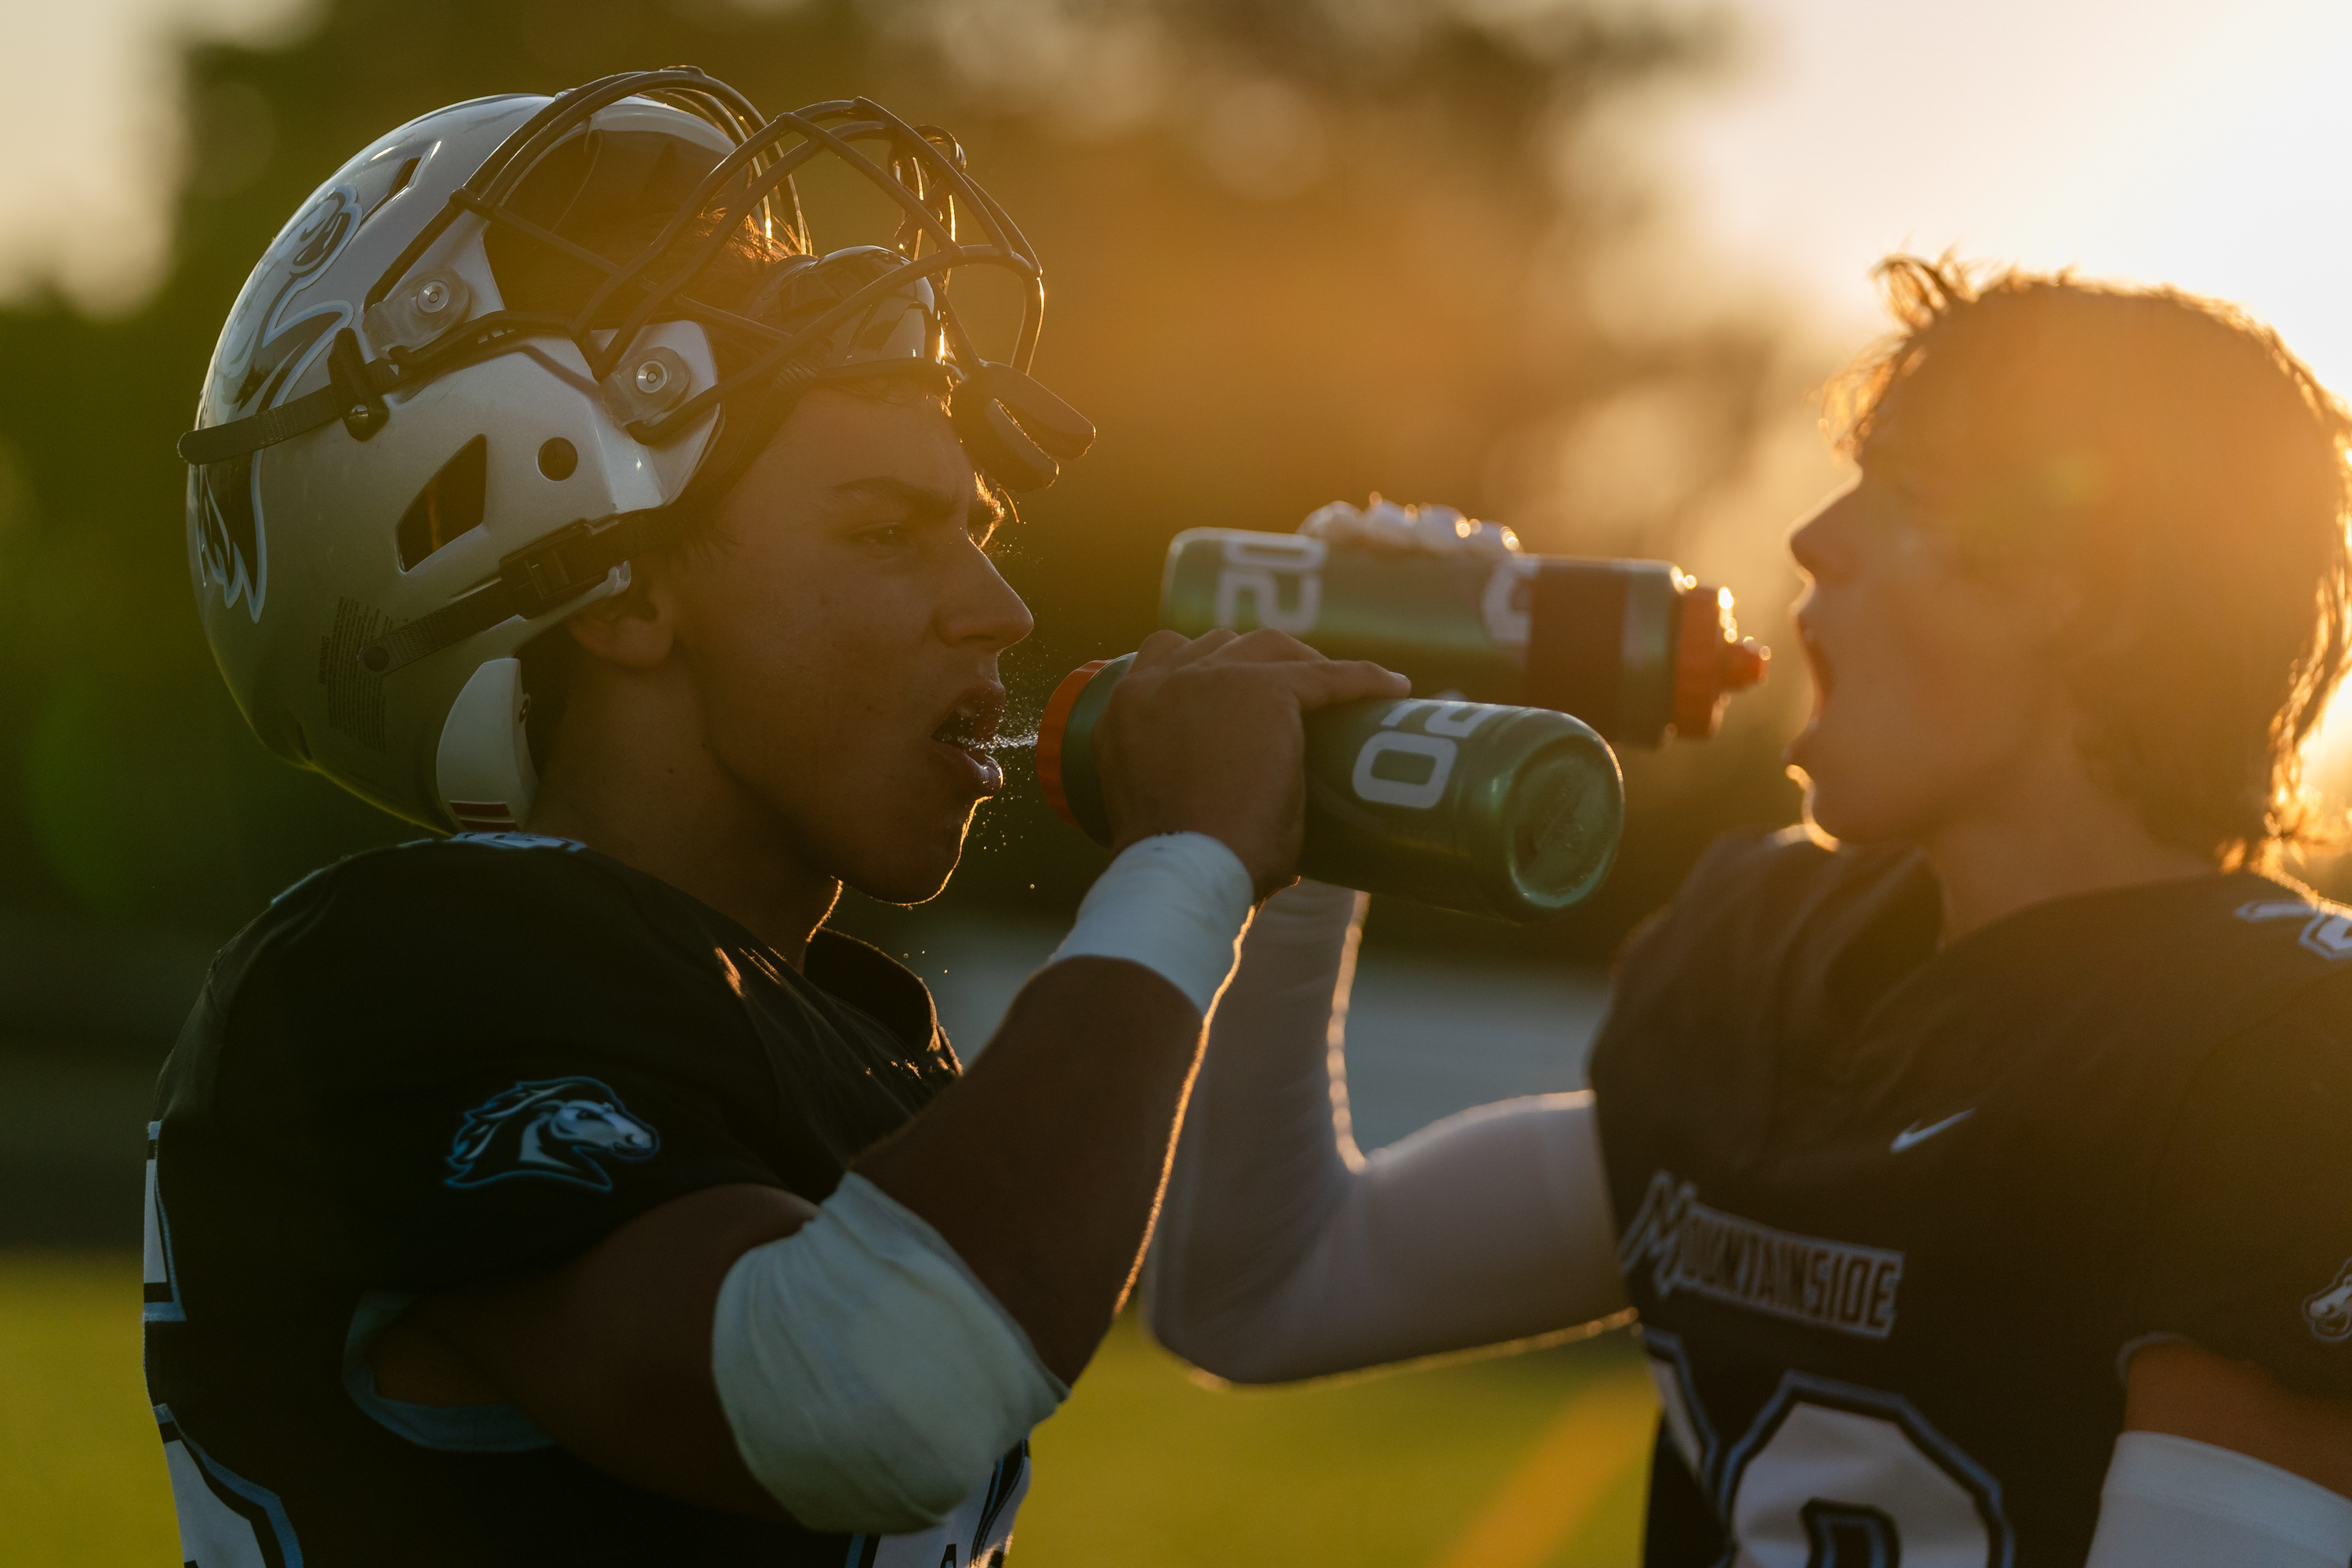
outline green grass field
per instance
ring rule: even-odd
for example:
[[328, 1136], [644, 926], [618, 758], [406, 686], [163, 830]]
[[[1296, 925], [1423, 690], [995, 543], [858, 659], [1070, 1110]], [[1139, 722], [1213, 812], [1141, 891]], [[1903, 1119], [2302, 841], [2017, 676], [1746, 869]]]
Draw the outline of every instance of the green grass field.
[[[1038, 1480], [1021, 1519], [1015, 1560], [1024, 1568], [1234, 1568], [1255, 1564], [1330, 1563], [1357, 1568], [1616, 1568], [1634, 1563], [1654, 1405], [1636, 1353], [1622, 1335], [1522, 1354], [1291, 1390], [1243, 1392], [1202, 1387], [1126, 1322], [1035, 1444]], [[179, 1563], [161, 1452], [141, 1384], [135, 1257], [0, 1253], [0, 1524], [11, 1561], [58, 1568], [122, 1568]]]

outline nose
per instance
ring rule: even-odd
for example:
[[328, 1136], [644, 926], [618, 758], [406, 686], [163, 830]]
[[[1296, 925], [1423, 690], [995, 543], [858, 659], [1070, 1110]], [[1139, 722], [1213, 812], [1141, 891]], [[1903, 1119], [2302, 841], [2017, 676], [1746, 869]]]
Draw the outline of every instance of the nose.
[[940, 626], [942, 638], [955, 646], [976, 646], [992, 654], [1024, 640], [1034, 628], [1034, 617], [1018, 594], [1007, 584], [985, 552], [975, 544], [959, 550], [956, 580], [942, 607]]
[[1853, 534], [1853, 516], [1859, 504], [1857, 489], [1850, 489], [1832, 500], [1791, 531], [1788, 545], [1799, 569], [1816, 583], [1836, 583], [1852, 574], [1855, 563]]

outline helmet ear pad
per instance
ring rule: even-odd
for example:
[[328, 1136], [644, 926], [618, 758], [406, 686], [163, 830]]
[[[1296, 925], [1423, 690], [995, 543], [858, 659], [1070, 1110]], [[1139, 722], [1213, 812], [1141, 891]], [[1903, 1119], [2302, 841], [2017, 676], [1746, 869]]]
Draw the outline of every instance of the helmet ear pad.
[[1095, 427], [1082, 414], [1027, 374], [1002, 363], [985, 362], [961, 381], [952, 395], [950, 411], [957, 436], [977, 466], [1009, 489], [1024, 491], [1046, 488], [1058, 477], [1059, 462], [1082, 456], [1095, 440]]

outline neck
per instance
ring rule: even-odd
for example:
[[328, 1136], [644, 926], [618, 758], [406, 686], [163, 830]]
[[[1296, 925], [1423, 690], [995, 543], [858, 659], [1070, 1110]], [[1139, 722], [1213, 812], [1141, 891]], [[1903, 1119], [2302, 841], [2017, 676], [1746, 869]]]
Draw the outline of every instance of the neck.
[[2132, 803], [2094, 783], [2070, 742], [2048, 762], [1969, 813], [1942, 825], [1918, 840], [1941, 884], [1944, 941], [1948, 943], [2026, 906], [2062, 897], [2215, 872], [2213, 860], [2150, 836]]
[[575, 839], [693, 896], [741, 924], [795, 969], [803, 966], [808, 937], [828, 914], [841, 889], [837, 880], [806, 863], [772, 811], [720, 766], [704, 735], [698, 704], [663, 688], [680, 672], [667, 667], [649, 672], [598, 670], [577, 684], [565, 710], [528, 828], [531, 832]]

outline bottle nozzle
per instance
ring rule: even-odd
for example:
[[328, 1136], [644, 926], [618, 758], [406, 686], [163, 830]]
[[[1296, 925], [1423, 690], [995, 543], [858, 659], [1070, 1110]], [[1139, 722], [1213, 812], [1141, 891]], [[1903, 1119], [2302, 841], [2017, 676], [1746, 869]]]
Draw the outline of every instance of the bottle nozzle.
[[1713, 734], [1727, 695], [1748, 689], [1763, 680], [1770, 652], [1751, 638], [1740, 638], [1733, 615], [1733, 597], [1728, 590], [1710, 585], [1695, 585], [1682, 594], [1672, 723], [1678, 738], [1703, 739]]

